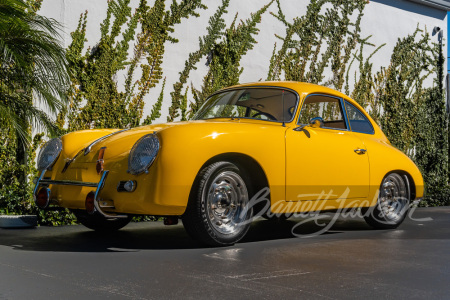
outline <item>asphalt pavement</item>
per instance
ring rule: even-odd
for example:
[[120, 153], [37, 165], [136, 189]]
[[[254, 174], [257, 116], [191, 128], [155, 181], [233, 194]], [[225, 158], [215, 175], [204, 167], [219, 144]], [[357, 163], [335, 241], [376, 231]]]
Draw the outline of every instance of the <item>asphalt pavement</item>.
[[397, 230], [372, 230], [361, 218], [341, 217], [334, 223], [332, 214], [316, 222], [320, 224], [334, 224], [326, 231], [312, 219], [296, 218], [282, 222], [255, 220], [246, 238], [233, 247], [209, 248], [195, 242], [184, 231], [182, 225], [166, 226], [159, 222], [132, 223], [117, 233], [106, 235], [98, 234], [81, 226], [43, 227], [32, 229], [0, 229], [0, 299], [246, 299], [250, 298], [267, 299], [415, 299], [450, 299], [450, 207], [417, 209]]

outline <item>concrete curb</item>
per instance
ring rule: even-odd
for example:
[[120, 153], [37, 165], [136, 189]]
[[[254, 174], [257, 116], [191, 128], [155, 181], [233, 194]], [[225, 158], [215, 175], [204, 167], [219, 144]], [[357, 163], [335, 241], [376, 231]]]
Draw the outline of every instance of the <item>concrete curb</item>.
[[33, 215], [0, 215], [0, 228], [32, 228], [37, 226], [37, 216]]

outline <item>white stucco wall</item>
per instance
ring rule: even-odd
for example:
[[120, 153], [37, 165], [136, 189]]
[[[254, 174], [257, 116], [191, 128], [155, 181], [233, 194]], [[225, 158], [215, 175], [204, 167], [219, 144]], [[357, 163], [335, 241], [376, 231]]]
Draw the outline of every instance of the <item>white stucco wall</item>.
[[[370, 42], [376, 45], [387, 44], [373, 58], [374, 70], [378, 70], [382, 66], [387, 66], [394, 46], [398, 38], [413, 33], [417, 26], [431, 32], [436, 25], [443, 29], [445, 37], [447, 33], [446, 11], [428, 7], [420, 4], [404, 0], [372, 0], [366, 7], [362, 23], [362, 37], [372, 35]], [[205, 34], [208, 20], [220, 4], [222, 0], [207, 0], [203, 2], [208, 6], [208, 10], [200, 12], [202, 17], [184, 20], [176, 26], [174, 36], [179, 39], [179, 44], [167, 44], [162, 67], [167, 81], [165, 89], [165, 97], [162, 110], [162, 117], [156, 122], [165, 122], [169, 107], [171, 103], [170, 94], [174, 84], [177, 80], [189, 53], [198, 49], [198, 37]], [[99, 25], [106, 16], [107, 0], [44, 0], [40, 13], [48, 17], [54, 18], [64, 24], [64, 45], [70, 45], [70, 32], [76, 28], [80, 14], [86, 10], [88, 11], [87, 35], [88, 45], [95, 45], [100, 36], [100, 29]], [[266, 78], [274, 43], [277, 41], [275, 34], [284, 36], [285, 30], [284, 26], [266, 11], [259, 26], [261, 30], [257, 38], [258, 44], [240, 61], [244, 69], [240, 82], [251, 82]], [[226, 17], [227, 24], [230, 24], [236, 12], [240, 13], [238, 19], [244, 19], [270, 1], [252, 0], [241, 1], [237, 0], [231, 0]], [[282, 8], [288, 20], [304, 14], [309, 0], [281, 0]], [[198, 69], [191, 73], [189, 81], [199, 88], [207, 69], [205, 65], [205, 59], [198, 64]], [[152, 90], [146, 98], [146, 105], [144, 115], [147, 115], [160, 92], [162, 83]], [[268, 11], [278, 12], [275, 3]], [[137, 7], [139, 0], [132, 0], [132, 6]], [[367, 54], [372, 52], [374, 48], [366, 47]], [[123, 80], [123, 76], [119, 76], [119, 85]], [[433, 36], [433, 40], [437, 41], [437, 36]], [[448, 53], [445, 46], [444, 53]]]

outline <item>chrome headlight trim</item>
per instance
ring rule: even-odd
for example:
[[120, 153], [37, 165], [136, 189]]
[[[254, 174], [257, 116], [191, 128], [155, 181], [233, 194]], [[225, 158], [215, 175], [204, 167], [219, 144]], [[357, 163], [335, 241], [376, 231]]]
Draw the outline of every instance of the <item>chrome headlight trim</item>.
[[140, 174], [144, 172], [148, 173], [148, 169], [152, 164], [156, 158], [159, 152], [160, 148], [160, 142], [156, 134], [153, 133], [145, 135], [138, 140], [133, 146], [130, 152], [128, 159], [128, 173], [135, 175]]
[[60, 154], [62, 150], [62, 142], [60, 138], [54, 138], [45, 143], [45, 144], [41, 149], [38, 156], [37, 163], [37, 169], [40, 171], [46, 170], [50, 168], [56, 161]]

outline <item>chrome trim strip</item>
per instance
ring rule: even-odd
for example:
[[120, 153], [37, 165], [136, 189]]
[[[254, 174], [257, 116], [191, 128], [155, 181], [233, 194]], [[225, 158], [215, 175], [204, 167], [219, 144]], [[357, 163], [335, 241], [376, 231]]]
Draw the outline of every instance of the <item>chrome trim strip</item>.
[[45, 174], [46, 173], [46, 169], [44, 169], [41, 173], [37, 180], [35, 187], [33, 191], [33, 198], [35, 205], [39, 207], [37, 204], [37, 197], [36, 197], [40, 183], [40, 182]]
[[67, 170], [70, 165], [83, 151], [83, 149], [81, 150], [71, 159], [67, 159], [65, 162], [65, 164], [62, 171], [60, 172], [63, 173]]
[[75, 181], [69, 180], [58, 180], [42, 179], [41, 181], [40, 179], [40, 184], [45, 185], [64, 185], [77, 186], [96, 187], [98, 186], [98, 183], [86, 182]]
[[351, 128], [350, 123], [348, 117], [347, 111], [345, 106], [344, 99], [342, 98], [340, 98], [340, 102], [342, 113], [344, 117], [345, 122], [347, 130], [350, 131], [351, 131]]
[[36, 204], [36, 196], [38, 188], [40, 184], [40, 182], [45, 174], [46, 170], [43, 170], [37, 180], [35, 187], [33, 191], [33, 197]]
[[130, 129], [122, 129], [124, 130], [120, 130], [107, 135], [100, 138], [91, 143], [88, 147], [86, 147], [84, 151], [84, 155], [87, 155], [91, 150], [94, 145], [112, 136], [128, 130]]

